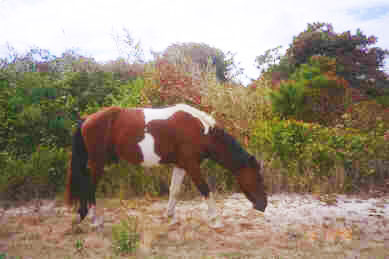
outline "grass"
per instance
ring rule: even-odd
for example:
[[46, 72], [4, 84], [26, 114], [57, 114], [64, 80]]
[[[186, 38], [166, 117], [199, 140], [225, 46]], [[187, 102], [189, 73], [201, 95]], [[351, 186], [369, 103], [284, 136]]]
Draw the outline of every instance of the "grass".
[[138, 221], [137, 217], [128, 217], [126, 220], [122, 220], [119, 224], [112, 226], [112, 245], [113, 249], [116, 254], [131, 254], [135, 252], [139, 246], [140, 235], [138, 232]]
[[[238, 218], [232, 221], [224, 221], [225, 226], [221, 229], [215, 229], [207, 225], [205, 219], [201, 216], [205, 211], [187, 207], [184, 211], [176, 211], [181, 222], [170, 227], [164, 217], [166, 200], [162, 199], [150, 201], [146, 199], [139, 199], [135, 202], [121, 202], [117, 200], [111, 200], [97, 201], [101, 210], [107, 205], [104, 216], [105, 222], [102, 230], [98, 231], [91, 228], [87, 220], [72, 229], [70, 212], [54, 213], [48, 218], [43, 216], [42, 221], [33, 222], [30, 215], [24, 215], [6, 218], [0, 230], [0, 259], [21, 258], [52, 258], [109, 258], [113, 259], [132, 258], [160, 259], [165, 258], [225, 258], [233, 259], [258, 258], [347, 258], [355, 254], [363, 258], [383, 258], [389, 256], [387, 249], [382, 242], [376, 242], [370, 239], [366, 244], [363, 240], [363, 235], [367, 234], [362, 232], [357, 223], [351, 227], [353, 237], [346, 240], [341, 235], [348, 234], [337, 230], [335, 224], [324, 227], [319, 225], [311, 229], [298, 225], [292, 225], [284, 230], [277, 231], [259, 224], [255, 225], [249, 217], [242, 225], [237, 222]], [[189, 201], [194, 206], [199, 206], [201, 200]], [[152, 205], [159, 202], [163, 204], [155, 209]], [[148, 242], [146, 251], [139, 249]], [[2, 250], [2, 244], [7, 244], [6, 250]], [[343, 218], [333, 219], [342, 222]], [[332, 238], [336, 233], [339, 237]]]

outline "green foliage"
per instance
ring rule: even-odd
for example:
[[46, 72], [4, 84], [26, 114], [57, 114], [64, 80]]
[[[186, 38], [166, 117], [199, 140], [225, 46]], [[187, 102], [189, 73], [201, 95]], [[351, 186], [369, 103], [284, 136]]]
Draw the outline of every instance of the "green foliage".
[[335, 166], [340, 165], [344, 166], [347, 170], [355, 171], [354, 174], [347, 174], [348, 187], [355, 187], [368, 177], [375, 176], [375, 169], [372, 165], [371, 161], [384, 160], [388, 159], [388, 154], [389, 143], [383, 140], [383, 135], [366, 134], [356, 130], [342, 127], [334, 128], [325, 127], [318, 124], [313, 124], [292, 120], [280, 120], [275, 118], [271, 121], [258, 121], [257, 126], [253, 131], [250, 146], [262, 152], [266, 153], [264, 157], [268, 159], [270, 158], [279, 160], [289, 176], [296, 176], [303, 175], [308, 171], [313, 173], [318, 177], [329, 177], [334, 174]]
[[274, 91], [270, 93], [270, 97], [272, 104], [273, 112], [277, 114], [283, 118], [299, 118], [301, 113], [302, 113], [304, 108], [305, 86], [300, 82], [289, 82], [287, 83], [281, 83], [280, 87], [278, 91]]
[[[368, 90], [373, 88], [381, 94], [388, 87], [387, 78], [382, 70], [385, 58], [389, 55], [389, 51], [376, 47], [372, 47], [377, 41], [376, 36], [365, 36], [359, 28], [354, 35], [349, 31], [341, 33], [336, 33], [331, 24], [325, 23], [314, 23], [308, 25], [307, 29], [295, 37], [287, 50], [285, 55], [279, 58], [279, 64], [270, 66], [269, 70], [270, 76], [273, 79], [280, 77], [277, 81], [283, 80], [287, 80], [290, 75], [296, 71], [301, 65], [309, 63], [310, 58], [314, 56], [322, 56], [336, 58], [339, 69], [335, 72], [337, 76], [345, 79], [351, 87], [362, 90], [368, 94]], [[377, 83], [373, 85], [368, 81], [372, 79]]]
[[119, 225], [114, 225], [112, 228], [113, 250], [118, 254], [129, 254], [135, 252], [139, 245], [140, 235], [138, 232], [138, 220], [136, 216], [131, 217], [129, 216], [126, 220], [122, 220]]
[[88, 73], [86, 72], [69, 72], [65, 74], [63, 86], [66, 91], [68, 95], [72, 96], [75, 100], [73, 110], [77, 112], [85, 111], [88, 105], [94, 104], [98, 106], [107, 106], [111, 104], [106, 97], [109, 95], [113, 95], [115, 96], [118, 92], [119, 87], [121, 82], [119, 80], [115, 80], [113, 73], [101, 72]]
[[78, 239], [76, 240], [75, 241], [74, 246], [76, 250], [77, 253], [81, 253], [80, 254], [85, 252], [85, 247], [86, 249], [85, 242], [83, 239]]
[[57, 192], [62, 190], [64, 186], [67, 161], [68, 157], [64, 149], [58, 148], [51, 148], [43, 146], [40, 146], [36, 151], [32, 153], [30, 157], [22, 159], [13, 157], [6, 153], [3, 153], [0, 157], [1, 170], [0, 177], [0, 196], [5, 199], [28, 200], [34, 198], [48, 197], [52, 196]]
[[120, 161], [119, 163], [110, 165], [106, 170], [106, 174], [103, 175], [97, 190], [97, 195], [105, 197], [110, 197], [118, 196], [123, 199], [128, 199], [135, 196], [143, 195], [147, 193], [154, 195], [158, 195], [162, 193], [166, 193], [168, 179], [169, 173], [165, 167], [145, 168], [128, 164], [126, 161]]
[[[68, 137], [70, 132], [71, 122], [70, 114], [67, 113], [66, 100], [63, 89], [59, 88], [56, 81], [50, 78], [47, 74], [39, 73], [30, 73], [26, 72], [21, 75], [13, 82], [8, 84], [0, 89], [0, 102], [1, 110], [0, 115], [3, 119], [1, 122], [0, 141], [2, 148], [16, 155], [23, 155], [27, 156], [33, 152], [37, 145], [43, 145], [64, 147], [69, 144], [70, 139]], [[13, 80], [9, 76], [8, 80]]]
[[143, 97], [142, 95], [145, 82], [143, 78], [138, 77], [137, 79], [130, 81], [127, 83], [123, 85], [121, 85], [116, 96], [115, 96], [111, 94], [106, 98], [111, 99], [111, 101], [112, 105], [116, 106], [125, 107], [138, 107], [142, 105], [143, 101]]
[[347, 101], [347, 83], [336, 75], [336, 60], [331, 58], [314, 56], [310, 59], [309, 64], [302, 64], [291, 76], [290, 80], [285, 82], [281, 83], [279, 89], [274, 90], [270, 95], [272, 103], [273, 111], [282, 118], [291, 118], [313, 122], [318, 122], [327, 125], [331, 124], [344, 113]]
[[288, 121], [282, 121], [273, 124], [271, 135], [272, 141], [272, 148], [273, 152], [277, 154], [283, 162], [287, 163], [290, 160], [296, 160], [300, 156], [302, 152], [304, 147], [303, 145], [308, 141], [311, 136], [309, 131], [301, 124]]
[[378, 96], [375, 98], [376, 102], [380, 104], [385, 108], [389, 108], [389, 96], [387, 93], [386, 95]]
[[346, 112], [339, 121], [348, 127], [357, 129], [364, 133], [378, 135], [382, 135], [389, 126], [389, 110], [382, 105], [373, 100], [366, 100], [353, 104], [349, 106]]

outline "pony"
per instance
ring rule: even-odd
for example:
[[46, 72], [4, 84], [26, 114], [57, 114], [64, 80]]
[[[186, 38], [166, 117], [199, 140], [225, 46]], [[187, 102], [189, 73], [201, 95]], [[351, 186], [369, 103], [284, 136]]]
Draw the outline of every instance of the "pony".
[[235, 177], [241, 190], [256, 210], [264, 212], [267, 205], [267, 198], [263, 178], [260, 173], [261, 167], [256, 158], [243, 149], [237, 140], [216, 124], [215, 119], [206, 113], [186, 104], [179, 104], [163, 108], [130, 108], [108, 107], [87, 116], [80, 121], [73, 135], [72, 151], [67, 173], [65, 201], [68, 206], [72, 206], [76, 202], [80, 203], [78, 211], [80, 222], [86, 217], [90, 208], [94, 223], [95, 219], [96, 201], [95, 195], [97, 183], [104, 172], [104, 166], [113, 155], [130, 163], [149, 167], [164, 164], [174, 164], [169, 192], [169, 199], [165, 216], [174, 218], [178, 194], [184, 177], [187, 173], [208, 204], [208, 214], [211, 219], [217, 216], [214, 198], [200, 171], [200, 164], [205, 159], [211, 159], [230, 171]]

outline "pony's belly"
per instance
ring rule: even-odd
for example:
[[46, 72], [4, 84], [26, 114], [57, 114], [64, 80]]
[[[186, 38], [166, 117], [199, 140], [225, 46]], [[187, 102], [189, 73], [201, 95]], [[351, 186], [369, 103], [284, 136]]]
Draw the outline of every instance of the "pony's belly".
[[161, 158], [155, 151], [155, 144], [154, 137], [150, 134], [145, 132], [145, 136], [143, 140], [138, 143], [142, 152], [143, 160], [141, 163], [142, 166], [150, 167], [155, 166], [160, 164]]

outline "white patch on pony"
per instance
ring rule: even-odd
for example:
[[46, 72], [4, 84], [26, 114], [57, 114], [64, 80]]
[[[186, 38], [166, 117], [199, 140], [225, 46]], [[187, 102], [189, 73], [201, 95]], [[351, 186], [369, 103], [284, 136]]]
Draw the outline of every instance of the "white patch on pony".
[[141, 150], [143, 157], [143, 161], [141, 164], [142, 166], [151, 167], [157, 165], [159, 165], [160, 160], [161, 160], [160, 156], [157, 155], [155, 151], [155, 143], [154, 139], [152, 135], [148, 133], [145, 133], [145, 136], [143, 140], [138, 143], [141, 149]]
[[206, 199], [208, 207], [207, 216], [208, 222], [209, 220], [209, 225], [214, 228], [219, 228], [223, 227], [223, 223], [222, 223], [220, 218], [218, 215], [216, 207], [216, 203], [212, 192], [210, 192], [209, 195], [208, 199]]
[[91, 206], [89, 210], [88, 217], [89, 218], [92, 220], [93, 223], [96, 219], [96, 208], [95, 206]]
[[155, 120], [164, 120], [168, 119], [178, 111], [182, 111], [186, 112], [190, 114], [194, 117], [200, 120], [204, 128], [204, 134], [208, 134], [210, 128], [214, 127], [216, 123], [215, 119], [206, 113], [197, 109], [186, 104], [177, 104], [177, 105], [169, 107], [159, 109], [147, 108], [143, 109], [145, 120], [146, 126], [150, 121]]
[[212, 219], [216, 217], [217, 215], [216, 207], [216, 203], [214, 199], [212, 191], [211, 193], [210, 191], [208, 199], [206, 199], [208, 207], [208, 209], [207, 213], [209, 218]]

